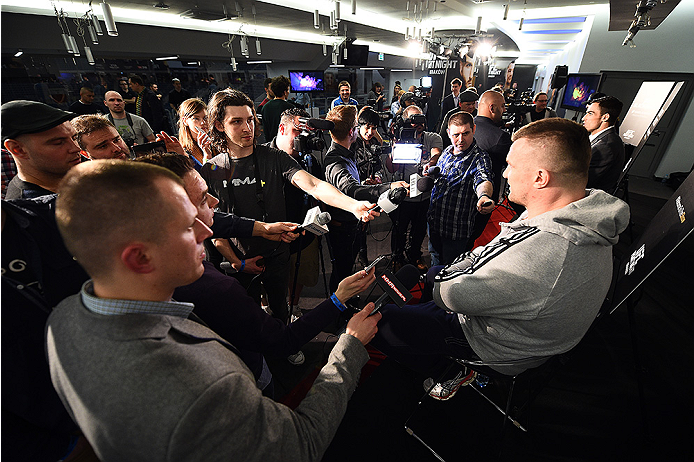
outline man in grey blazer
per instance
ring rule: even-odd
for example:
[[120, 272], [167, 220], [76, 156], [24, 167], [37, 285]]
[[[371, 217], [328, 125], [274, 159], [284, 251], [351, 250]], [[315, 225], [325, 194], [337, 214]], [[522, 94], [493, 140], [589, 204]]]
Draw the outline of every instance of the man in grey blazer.
[[[46, 337], [51, 380], [72, 418], [77, 422], [101, 461], [106, 461], [319, 460], [336, 431], [361, 370], [369, 358], [364, 346], [375, 334], [380, 314], [369, 317], [373, 304], [352, 317], [308, 395], [295, 411], [262, 396], [253, 376], [238, 355], [237, 349], [205, 326], [192, 311], [194, 305], [170, 300], [175, 288], [195, 281], [203, 274], [204, 242], [212, 233], [201, 221], [178, 176], [155, 165], [101, 159], [72, 168], [61, 184], [55, 215], [65, 245], [93, 279], [85, 283], [80, 294], [66, 298], [49, 316]], [[362, 272], [350, 277], [349, 285], [371, 284], [373, 277]], [[339, 288], [331, 299], [339, 307], [343, 302]]]
[[625, 149], [621, 138], [618, 133], [615, 125], [624, 105], [619, 99], [611, 96], [595, 99], [588, 107], [582, 122], [590, 134], [591, 150], [591, 159], [589, 169], [589, 176], [587, 188], [601, 189], [612, 194], [617, 187], [618, 180], [625, 163]]

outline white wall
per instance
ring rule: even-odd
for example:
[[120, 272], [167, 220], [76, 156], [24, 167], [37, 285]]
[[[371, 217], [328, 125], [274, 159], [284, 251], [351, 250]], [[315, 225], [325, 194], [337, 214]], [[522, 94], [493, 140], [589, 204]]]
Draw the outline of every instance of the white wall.
[[[694, 46], [692, 46], [694, 17], [694, 1], [683, 0], [655, 30], [645, 30], [638, 32], [635, 38], [636, 48], [625, 47], [621, 45], [627, 31], [608, 31], [609, 5], [601, 5], [601, 10], [596, 15], [579, 72], [597, 72], [604, 70], [666, 72], [681, 72], [694, 73]], [[656, 177], [663, 177], [671, 172], [690, 171], [694, 162], [694, 104], [694, 100], [690, 105], [661, 162], [655, 173]]]

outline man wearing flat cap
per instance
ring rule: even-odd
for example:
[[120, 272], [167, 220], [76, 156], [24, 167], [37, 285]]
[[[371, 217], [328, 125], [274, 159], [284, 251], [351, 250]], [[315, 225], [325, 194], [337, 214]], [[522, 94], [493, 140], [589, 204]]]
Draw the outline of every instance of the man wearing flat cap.
[[439, 134], [443, 141], [443, 147], [444, 149], [451, 144], [450, 139], [447, 133], [448, 126], [448, 122], [451, 116], [458, 112], [463, 111], [470, 113], [474, 117], [476, 114], [476, 103], [479, 97], [475, 88], [471, 86], [459, 94], [458, 99], [458, 106], [453, 108], [443, 115], [442, 123], [440, 127]]
[[70, 121], [76, 114], [58, 109], [39, 102], [23, 100], [17, 100], [3, 104], [1, 108], [2, 138], [4, 146], [11, 154], [17, 166], [17, 174], [8, 185], [5, 199], [32, 198], [56, 192], [59, 183], [68, 170], [81, 162], [80, 149], [73, 139], [76, 132]]

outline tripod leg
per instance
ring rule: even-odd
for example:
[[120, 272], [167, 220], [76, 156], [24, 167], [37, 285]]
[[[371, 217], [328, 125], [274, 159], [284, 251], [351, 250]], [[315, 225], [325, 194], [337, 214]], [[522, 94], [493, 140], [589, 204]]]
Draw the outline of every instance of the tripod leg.
[[642, 422], [644, 431], [644, 435], [648, 440], [650, 436], [646, 408], [644, 392], [644, 376], [645, 370], [641, 363], [641, 359], [639, 354], [635, 322], [635, 314], [634, 312], [636, 304], [631, 297], [627, 301], [628, 315], [631, 338], [636, 372], [640, 403], [640, 408], [642, 416]]
[[325, 297], [328, 298], [329, 296], [328, 284], [326, 276], [325, 265], [322, 248], [322, 236], [317, 236], [318, 242], [319, 261], [321, 266], [322, 273], [324, 284], [325, 293]]
[[[295, 266], [294, 275], [290, 297], [290, 302], [289, 315], [287, 319], [287, 324], [291, 323], [291, 318], [293, 314], [294, 310], [294, 302], [296, 294], [297, 284], [298, 275], [300, 267], [301, 254], [302, 250], [300, 244], [296, 257], [296, 261]], [[300, 240], [305, 236], [300, 236]]]

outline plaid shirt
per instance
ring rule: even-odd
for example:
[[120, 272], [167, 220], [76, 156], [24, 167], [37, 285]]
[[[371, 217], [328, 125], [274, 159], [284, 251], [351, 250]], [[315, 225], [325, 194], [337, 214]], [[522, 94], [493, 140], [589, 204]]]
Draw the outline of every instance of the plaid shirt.
[[150, 301], [106, 299], [97, 297], [93, 291], [93, 283], [90, 279], [82, 286], [81, 297], [83, 303], [88, 310], [94, 313], [104, 315], [143, 314], [168, 315], [186, 318], [190, 315], [194, 307], [193, 303], [189, 303], [170, 301]]
[[6, 149], [2, 148], [1, 178], [2, 182], [1, 196], [4, 200], [6, 190], [9, 183], [14, 177], [17, 173], [16, 165], [12, 156]]
[[454, 240], [462, 240], [468, 238], [473, 228], [476, 210], [477, 197], [476, 189], [483, 181], [492, 181], [493, 175], [489, 155], [478, 147], [475, 140], [472, 145], [465, 151], [458, 155], [454, 154], [454, 146], [449, 146], [442, 154], [437, 163], [441, 170], [441, 175], [436, 181], [431, 193], [431, 201], [428, 213], [429, 230], [431, 234]]

